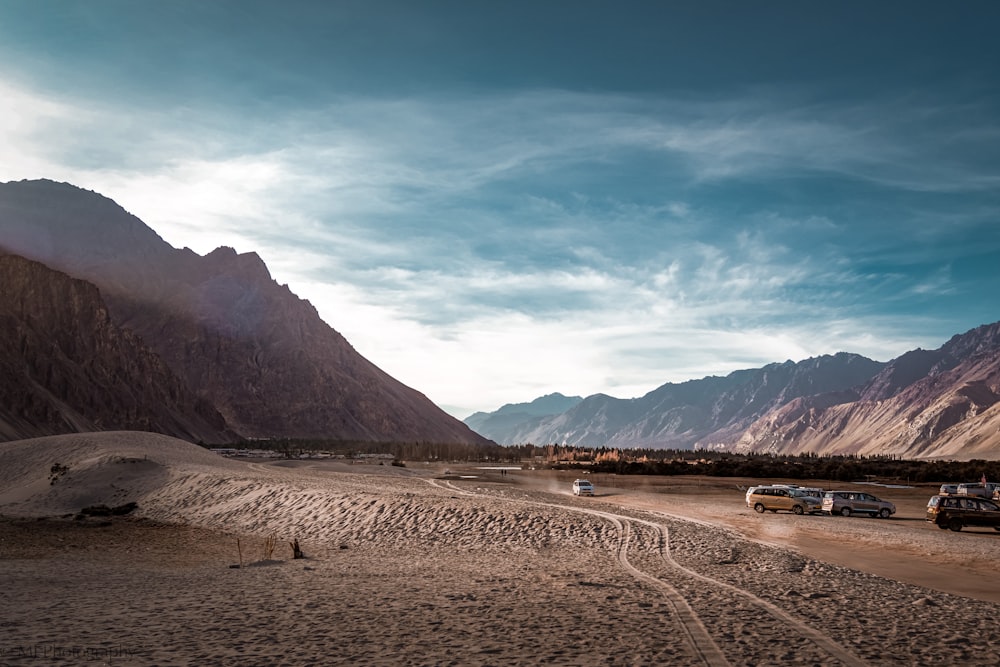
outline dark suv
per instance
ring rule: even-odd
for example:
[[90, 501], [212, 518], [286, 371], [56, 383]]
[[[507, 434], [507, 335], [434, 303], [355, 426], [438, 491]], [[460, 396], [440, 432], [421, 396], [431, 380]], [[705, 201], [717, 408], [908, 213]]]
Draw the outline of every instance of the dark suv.
[[1000, 532], [1000, 505], [993, 501], [984, 498], [964, 496], [936, 495], [929, 500], [927, 507], [926, 520], [935, 524], [940, 528], [959, 531], [964, 527], [991, 527]]

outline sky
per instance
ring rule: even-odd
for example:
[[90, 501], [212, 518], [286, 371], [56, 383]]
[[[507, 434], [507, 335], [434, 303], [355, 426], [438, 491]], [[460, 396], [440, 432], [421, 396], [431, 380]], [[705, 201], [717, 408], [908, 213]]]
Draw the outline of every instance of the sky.
[[47, 178], [98, 191], [143, 220], [171, 245], [205, 254], [222, 245], [261, 255], [275, 279], [309, 302], [363, 355], [458, 418], [552, 393], [638, 397], [663, 384], [844, 351], [886, 361], [914, 348], [935, 349], [956, 334], [1000, 319], [1000, 6], [993, 2], [829, 2], [441, 1], [63, 0], [55, 2], [0, 1], [0, 181]]

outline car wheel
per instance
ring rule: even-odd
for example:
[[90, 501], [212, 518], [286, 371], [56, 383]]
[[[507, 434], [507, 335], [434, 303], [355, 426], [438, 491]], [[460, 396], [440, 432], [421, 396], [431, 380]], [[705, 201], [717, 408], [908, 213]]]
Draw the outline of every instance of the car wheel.
[[948, 526], [944, 523], [938, 523], [937, 525], [939, 529], [944, 530], [948, 528]]
[[850, 507], [845, 506], [841, 508], [839, 512], [841, 516], [847, 517], [851, 516], [852, 511]]
[[963, 525], [961, 520], [957, 518], [952, 518], [948, 523], [948, 528], [951, 530], [956, 532], [961, 531]]
[[756, 503], [754, 506], [754, 510], [758, 513], [762, 513], [766, 510], [765, 509], [764, 505], [761, 503]]
[[804, 511], [803, 507], [799, 505], [795, 505], [792, 509], [793, 513], [797, 515], [801, 515], [805, 512]]
[[878, 516], [883, 519], [886, 519], [890, 517], [891, 513], [889, 509], [887, 508], [883, 508], [879, 510]]

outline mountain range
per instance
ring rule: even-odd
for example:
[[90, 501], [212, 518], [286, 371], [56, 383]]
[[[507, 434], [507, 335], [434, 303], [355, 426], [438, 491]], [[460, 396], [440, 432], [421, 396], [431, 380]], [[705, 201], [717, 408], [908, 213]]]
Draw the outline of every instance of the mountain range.
[[426, 396], [392, 378], [357, 352], [342, 336], [322, 320], [313, 306], [273, 280], [262, 260], [254, 253], [239, 254], [224, 246], [202, 257], [189, 249], [174, 249], [143, 222], [106, 197], [68, 184], [39, 180], [0, 184], [0, 242], [4, 283], [0, 320], [5, 334], [0, 352], [3, 403], [0, 407], [0, 438], [13, 439], [76, 431], [139, 428], [204, 442], [223, 442], [238, 438], [316, 438], [345, 440], [489, 444], [488, 440], [437, 407]]
[[[570, 407], [545, 410], [549, 397], [528, 403], [506, 406], [492, 413], [475, 413], [465, 421], [500, 444], [534, 443], [616, 448], [693, 449], [784, 454], [824, 454], [893, 455], [906, 458], [1000, 459], [1000, 322], [957, 335], [937, 350], [914, 350], [883, 364], [855, 354], [841, 353], [794, 362], [774, 363], [761, 368], [662, 386], [637, 399], [618, 399], [600, 393], [580, 400], [568, 399]], [[518, 406], [535, 406], [534, 414]]]
[[525, 428], [527, 424], [536, 421], [540, 422], [546, 417], [563, 412], [571, 408], [583, 400], [580, 396], [567, 397], [559, 393], [553, 393], [536, 399], [528, 403], [508, 404], [491, 413], [477, 412], [467, 417], [464, 422], [478, 432], [504, 433], [509, 429], [517, 430]]

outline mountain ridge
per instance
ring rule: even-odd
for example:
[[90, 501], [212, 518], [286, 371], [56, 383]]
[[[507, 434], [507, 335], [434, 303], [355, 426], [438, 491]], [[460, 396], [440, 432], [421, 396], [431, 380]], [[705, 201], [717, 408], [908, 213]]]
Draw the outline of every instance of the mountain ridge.
[[879, 363], [854, 354], [840, 353], [813, 358], [797, 363], [789, 361], [772, 363], [761, 368], [735, 371], [726, 376], [712, 376], [680, 383], [667, 383], [638, 398], [620, 399], [603, 394], [588, 396], [563, 413], [521, 424], [503, 433], [487, 431], [488, 436], [505, 444], [524, 442], [563, 442], [582, 446], [692, 448], [705, 438], [720, 436], [733, 429], [747, 426], [768, 410], [795, 397], [826, 391], [844, 390], [869, 378], [882, 367]]
[[514, 425], [534, 419], [538, 419], [565, 411], [583, 399], [578, 396], [567, 397], [560, 393], [556, 392], [535, 399], [526, 403], [506, 404], [492, 413], [477, 412], [465, 418], [464, 422], [478, 432], [483, 429], [493, 431], [503, 428], [507, 425]]
[[[895, 455], [916, 458], [957, 457], [1000, 458], [1000, 323], [993, 323], [954, 336], [937, 350], [912, 350], [886, 363], [843, 352], [794, 362], [788, 361], [680, 383], [667, 383], [636, 399], [618, 399], [600, 393], [587, 397], [563, 413], [512, 423], [482, 433], [502, 444], [553, 443], [590, 447], [708, 449], [746, 453]], [[481, 417], [480, 422], [488, 426], [497, 424]]]
[[107, 197], [66, 184], [46, 180], [0, 183], [0, 247], [97, 286], [116, 325], [134, 331], [184, 383], [221, 412], [229, 428], [248, 438], [314, 438], [371, 441], [412, 441], [486, 444], [490, 442], [433, 404], [426, 396], [391, 377], [357, 352], [343, 336], [322, 320], [311, 303], [294, 295], [287, 285], [277, 285], [259, 255], [221, 247], [202, 257], [189, 249], [174, 249], [144, 223]]
[[[889, 362], [881, 373], [860, 389], [857, 400], [824, 407], [810, 406], [785, 406], [746, 431], [735, 451], [778, 451], [794, 453], [820, 450], [827, 441], [836, 438], [842, 452], [863, 455], [886, 454], [918, 458], [1000, 458], [1000, 322], [981, 326], [954, 336], [937, 350], [908, 352]], [[902, 376], [913, 380], [902, 386], [893, 386], [886, 392], [886, 376]]]

